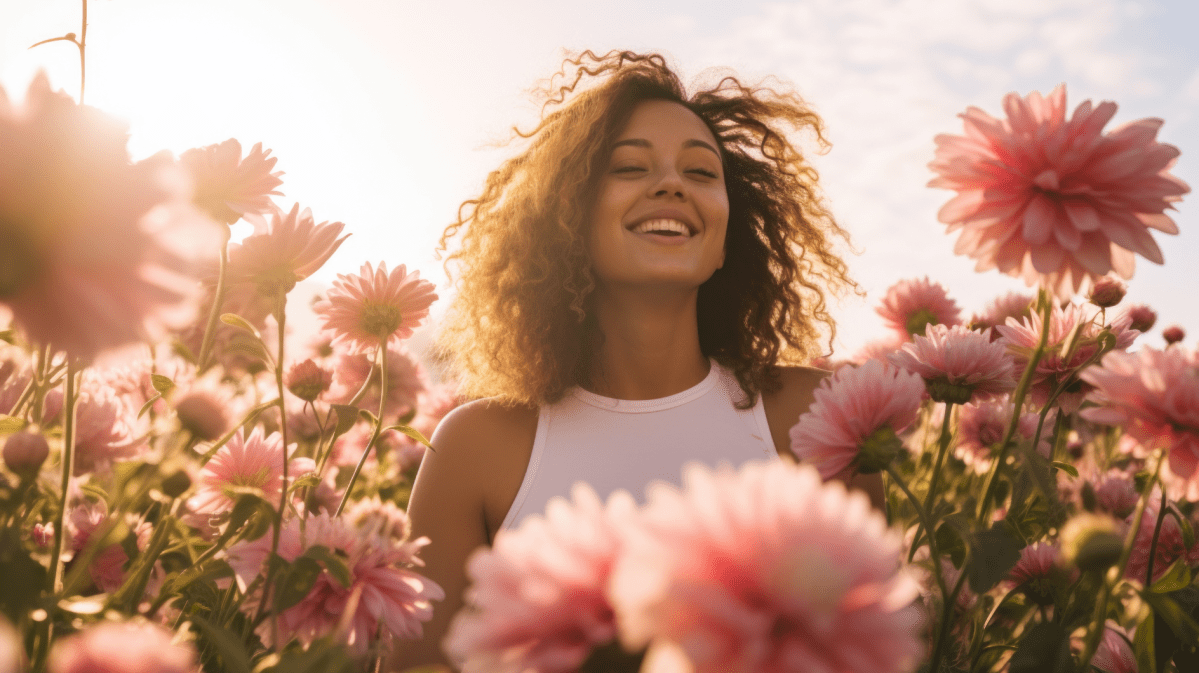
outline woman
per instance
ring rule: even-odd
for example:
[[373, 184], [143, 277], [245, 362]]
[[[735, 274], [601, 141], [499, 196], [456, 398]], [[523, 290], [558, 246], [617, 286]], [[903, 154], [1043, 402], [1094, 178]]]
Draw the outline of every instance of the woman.
[[[490, 175], [481, 197], [466, 203], [442, 240], [460, 237], [460, 247], [449, 259], [459, 273], [459, 292], [443, 330], [441, 345], [471, 401], [442, 420], [416, 480], [409, 507], [415, 536], [428, 535], [425, 573], [444, 588], [447, 597], [426, 627], [424, 640], [406, 648], [396, 666], [445, 661], [438, 645], [467, 588], [464, 566], [470, 553], [531, 513], [540, 513], [551, 496], [567, 495], [574, 480], [586, 480], [603, 497], [618, 487], [641, 497], [652, 479], [681, 480], [681, 464], [697, 458], [711, 463], [790, 455], [788, 430], [808, 407], [824, 371], [785, 364], [808, 361], [819, 334], [818, 323], [834, 328], [824, 305], [824, 291], [852, 287], [843, 262], [831, 252], [830, 235], [845, 236], [820, 203], [815, 172], [783, 133], [809, 131], [823, 144], [820, 120], [798, 97], [745, 87], [731, 76], [689, 97], [661, 56], [614, 52], [600, 58], [588, 52], [563, 67], [568, 81], [551, 80], [542, 120], [526, 138], [529, 146]], [[881, 505], [882, 491], [878, 476], [850, 480]]]

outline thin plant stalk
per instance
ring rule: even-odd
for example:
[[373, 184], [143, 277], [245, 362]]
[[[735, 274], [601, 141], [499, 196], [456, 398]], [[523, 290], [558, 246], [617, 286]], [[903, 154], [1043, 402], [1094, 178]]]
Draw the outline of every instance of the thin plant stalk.
[[50, 577], [49, 589], [52, 594], [61, 591], [64, 565], [61, 558], [64, 543], [69, 495], [70, 480], [73, 474], [75, 454], [77, 390], [79, 381], [77, 366], [74, 362], [68, 361], [63, 411], [64, 417], [64, 431], [61, 463], [62, 471], [60, 485], [61, 489], [59, 517], [55, 527], [51, 558], [52, 570]]
[[217, 324], [227, 289], [226, 284], [226, 277], [228, 261], [228, 246], [230, 235], [229, 227], [225, 225], [223, 229], [222, 242], [220, 248], [217, 283], [214, 294], [213, 301], [206, 323], [201, 345], [201, 349], [197, 359], [197, 369], [200, 373], [207, 369], [214, 341]]
[[365, 463], [381, 433], [385, 406], [387, 400], [388, 384], [387, 376], [388, 372], [387, 361], [387, 342], [385, 337], [380, 343], [379, 350], [380, 392], [379, 411], [372, 434], [354, 471], [346, 487], [334, 516], [340, 516], [349, 500], [354, 486]]
[[[278, 509], [272, 535], [271, 558], [275, 557], [278, 551], [289, 492], [288, 485], [288, 430], [286, 412], [286, 405], [284, 401], [285, 387], [283, 381], [286, 311], [286, 293], [280, 291], [276, 296], [275, 302], [277, 329], [277, 355], [275, 365], [275, 376], [279, 398], [280, 430], [283, 447], [281, 455], [282, 465], [282, 485]], [[273, 642], [278, 643], [278, 611], [276, 602], [271, 598], [271, 631]], [[269, 576], [264, 591], [268, 591], [272, 587]], [[276, 566], [272, 563], [271, 568]]]
[[[950, 426], [953, 403], [945, 402], [945, 409], [938, 446], [938, 450], [930, 478], [929, 488], [923, 506], [925, 512], [931, 512], [934, 502], [939, 480], [948, 446], [951, 440]], [[913, 553], [921, 538], [922, 531], [920, 527], [927, 528], [930, 541], [934, 535], [934, 530], [923, 523], [917, 529], [913, 544]]]
[[1154, 562], [1161, 532], [1165, 517], [1168, 511], [1167, 506], [1167, 496], [1163, 489], [1160, 502], [1159, 510], [1149, 550], [1146, 575], [1144, 586], [1149, 588], [1153, 583]]

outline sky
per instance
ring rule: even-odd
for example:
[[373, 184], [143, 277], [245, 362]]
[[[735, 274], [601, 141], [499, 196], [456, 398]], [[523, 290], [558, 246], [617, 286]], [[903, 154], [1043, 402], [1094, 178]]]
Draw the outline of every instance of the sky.
[[[972, 104], [998, 116], [1007, 92], [1048, 91], [1065, 82], [1070, 109], [1085, 99], [1117, 101], [1120, 108], [1110, 127], [1146, 116], [1166, 120], [1158, 138], [1183, 150], [1173, 173], [1199, 188], [1199, 43], [1193, 39], [1199, 8], [1193, 0], [804, 0], [777, 2], [690, 0], [579, 2], [571, 0], [425, 1], [393, 0], [92, 0], [89, 4], [87, 102], [128, 121], [135, 158], [238, 138], [245, 147], [261, 141], [285, 172], [280, 205], [310, 207], [317, 220], [343, 221], [353, 235], [314, 279], [325, 283], [368, 262], [406, 265], [442, 286], [446, 282], [435, 252], [441, 230], [507, 155], [512, 126], [532, 125], [539, 109], [533, 93], [571, 52], [622, 49], [664, 52], [688, 81], [709, 81], [723, 72], [797, 92], [825, 118], [832, 150], [812, 155], [832, 212], [853, 238], [845, 250], [851, 273], [865, 293], [834, 302], [838, 355], [848, 355], [884, 330], [874, 308], [889, 286], [902, 279], [926, 276], [945, 285], [968, 317], [1002, 292], [1024, 289], [1022, 281], [993, 272], [975, 273], [973, 261], [957, 255], [935, 214], [952, 192], [927, 188], [936, 133], [962, 133], [958, 114]], [[17, 100], [39, 68], [46, 71], [53, 87], [79, 95], [78, 53], [65, 41], [29, 48], [29, 44], [80, 29], [79, 0], [0, 0], [0, 85]], [[1159, 325], [1145, 342], [1159, 345], [1162, 325], [1181, 324], [1194, 342], [1199, 333], [1199, 197], [1192, 193], [1177, 208], [1178, 236], [1155, 235], [1167, 262], [1161, 267], [1140, 259], [1126, 300], [1151, 304], [1159, 313]]]

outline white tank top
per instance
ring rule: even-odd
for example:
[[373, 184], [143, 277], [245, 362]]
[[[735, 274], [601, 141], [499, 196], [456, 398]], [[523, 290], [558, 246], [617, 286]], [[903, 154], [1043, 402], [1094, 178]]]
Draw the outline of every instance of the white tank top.
[[736, 467], [748, 459], [777, 458], [760, 394], [752, 409], [736, 409], [735, 402], [745, 397], [732, 372], [712, 361], [709, 374], [698, 385], [666, 398], [630, 401], [604, 397], [576, 387], [569, 390], [559, 402], [541, 407], [534, 443], [522, 484], [502, 524], [502, 529], [516, 528], [527, 515], [544, 513], [548, 501], [555, 496], [569, 497], [571, 486], [579, 480], [588, 483], [602, 500], [617, 489], [624, 489], [643, 503], [647, 485], [658, 480], [680, 485], [683, 464], [696, 460], [714, 466], [723, 462]]

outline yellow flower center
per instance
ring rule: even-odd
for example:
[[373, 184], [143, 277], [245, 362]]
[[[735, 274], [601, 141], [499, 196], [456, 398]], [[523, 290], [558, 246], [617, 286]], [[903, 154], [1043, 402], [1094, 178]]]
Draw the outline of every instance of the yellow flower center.
[[386, 338], [399, 329], [402, 323], [402, 315], [398, 307], [391, 304], [367, 302], [362, 313], [361, 328], [367, 333], [381, 339]]

